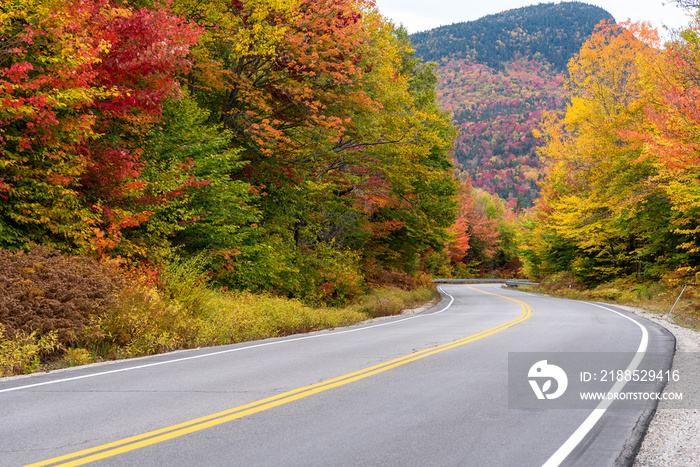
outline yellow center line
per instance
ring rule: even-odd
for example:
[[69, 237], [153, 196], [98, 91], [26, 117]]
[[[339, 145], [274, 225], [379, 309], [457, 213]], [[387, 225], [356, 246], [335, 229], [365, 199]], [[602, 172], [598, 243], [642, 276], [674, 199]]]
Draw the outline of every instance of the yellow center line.
[[70, 466], [78, 466], [138, 449], [235, 420], [285, 404], [369, 377], [429, 356], [479, 340], [516, 325], [528, 319], [532, 314], [530, 307], [522, 301], [509, 297], [469, 287], [483, 293], [497, 296], [520, 304], [523, 310], [520, 316], [508, 322], [460, 339], [413, 353], [351, 373], [322, 382], [300, 388], [224, 411], [178, 424], [62, 456], [31, 464], [25, 467], [34, 467], [51, 465]]

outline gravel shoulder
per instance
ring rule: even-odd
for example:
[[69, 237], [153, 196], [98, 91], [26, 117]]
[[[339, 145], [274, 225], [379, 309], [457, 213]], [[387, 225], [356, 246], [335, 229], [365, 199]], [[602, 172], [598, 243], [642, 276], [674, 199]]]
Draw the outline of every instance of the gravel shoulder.
[[[668, 403], [660, 401], [655, 415], [649, 426], [633, 467], [659, 467], [700, 466], [700, 408], [690, 409], [668, 408]], [[678, 326], [665, 319], [662, 315], [654, 314], [638, 308], [615, 305], [639, 316], [654, 322], [667, 329], [676, 336], [676, 352], [700, 352], [700, 332]], [[700, 387], [700, 376], [694, 366], [689, 366], [688, 359], [675, 358], [672, 369], [677, 370], [686, 378], [691, 377], [699, 379], [694, 381], [685, 381], [685, 387], [696, 388]], [[673, 383], [669, 383], [664, 392], [678, 391], [679, 387]]]

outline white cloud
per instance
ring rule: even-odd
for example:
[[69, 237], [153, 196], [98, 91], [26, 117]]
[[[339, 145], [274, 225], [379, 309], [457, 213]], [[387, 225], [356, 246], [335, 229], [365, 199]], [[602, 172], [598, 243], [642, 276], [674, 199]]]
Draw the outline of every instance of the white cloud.
[[397, 25], [401, 24], [411, 33], [432, 29], [443, 25], [439, 19], [431, 18], [424, 15], [417, 14], [406, 11], [396, 11], [391, 9], [381, 10], [379, 11], [385, 16], [391, 19]]

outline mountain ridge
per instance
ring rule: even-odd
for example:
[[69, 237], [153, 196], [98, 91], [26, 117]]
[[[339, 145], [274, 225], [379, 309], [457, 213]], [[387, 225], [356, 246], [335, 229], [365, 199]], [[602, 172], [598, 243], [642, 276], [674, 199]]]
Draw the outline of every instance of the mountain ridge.
[[[542, 4], [518, 8], [486, 16], [474, 21], [456, 23], [413, 34], [410, 37], [417, 55], [426, 61], [440, 61], [444, 58], [471, 58], [476, 61], [493, 67], [517, 58], [521, 56], [526, 57], [540, 54], [558, 70], [564, 71], [570, 57], [578, 51], [583, 43], [600, 21], [615, 21], [612, 15], [603, 8], [581, 2], [564, 2], [557, 4]], [[558, 44], [553, 43], [553, 39], [557, 40]]]

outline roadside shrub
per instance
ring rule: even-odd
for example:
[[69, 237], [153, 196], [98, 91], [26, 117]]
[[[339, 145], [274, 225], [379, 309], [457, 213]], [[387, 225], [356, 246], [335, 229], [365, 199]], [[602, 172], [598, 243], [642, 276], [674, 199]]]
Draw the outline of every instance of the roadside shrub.
[[581, 292], [587, 289], [585, 285], [577, 279], [577, 277], [571, 272], [561, 272], [547, 277], [538, 284], [535, 290], [550, 294], [567, 294], [571, 291], [576, 292]]
[[182, 305], [168, 301], [155, 289], [140, 285], [131, 285], [121, 291], [117, 300], [110, 306], [106, 312], [96, 317], [86, 329], [86, 340], [82, 345], [107, 358], [126, 358], [154, 354], [186, 347], [186, 343], [195, 326]]
[[[437, 294], [434, 288], [424, 288], [407, 291], [396, 288], [384, 288], [358, 298], [351, 304], [345, 307], [309, 306], [298, 300], [279, 297], [268, 294], [254, 294], [247, 292], [216, 292], [211, 290], [197, 301], [197, 307], [188, 307], [185, 302], [151, 289], [131, 288], [124, 289], [119, 299], [106, 314], [99, 318], [90, 332], [93, 338], [82, 345], [105, 358], [132, 357], [179, 349], [227, 344], [289, 335], [351, 325], [373, 317], [396, 314], [407, 308], [423, 304], [435, 298]], [[190, 286], [182, 286], [183, 291], [191, 290]], [[195, 290], [194, 295], [203, 293]]]
[[215, 345], [290, 335], [349, 325], [365, 320], [368, 316], [351, 308], [311, 307], [298, 300], [276, 297], [268, 294], [262, 295], [254, 295], [247, 292], [221, 294], [212, 301], [209, 314], [204, 322], [197, 339], [197, 345]]
[[415, 307], [431, 301], [437, 301], [439, 294], [434, 286], [413, 289], [409, 291], [395, 287], [371, 288], [369, 293], [359, 299], [353, 304], [353, 308], [373, 318], [385, 316], [396, 315], [406, 309]]
[[196, 315], [204, 312], [215, 291], [208, 287], [208, 277], [206, 272], [207, 260], [204, 256], [199, 255], [188, 258], [176, 258], [165, 264], [160, 272], [158, 288], [168, 300], [181, 304], [188, 309], [190, 314]]
[[44, 247], [34, 245], [29, 251], [13, 253], [0, 249], [0, 321], [9, 337], [21, 334], [43, 336], [53, 332], [60, 344], [69, 344], [77, 338], [93, 316], [102, 312], [115, 300], [115, 291], [123, 282], [115, 268], [86, 257], [68, 257]]
[[298, 251], [295, 260], [298, 270], [288, 281], [280, 284], [278, 288], [279, 292], [289, 297], [297, 298], [306, 304], [313, 306], [344, 306], [361, 294], [364, 278], [359, 265], [359, 255], [355, 252], [334, 247], [333, 245], [317, 244], [314, 249], [303, 247]]
[[393, 287], [405, 290], [412, 290], [418, 287], [415, 279], [406, 272], [395, 268], [383, 268], [374, 270], [367, 281], [372, 287]]
[[[319, 297], [319, 304], [311, 305], [301, 300], [266, 294], [212, 289], [209, 285], [205, 262], [198, 257], [170, 262], [162, 267], [156, 280], [128, 281], [100, 264], [81, 258], [67, 258], [52, 252], [38, 249], [30, 253], [3, 256], [3, 283], [11, 285], [4, 291], [4, 316], [13, 317], [16, 330], [9, 334], [0, 324], [0, 371], [3, 376], [33, 372], [48, 364], [54, 367], [81, 365], [107, 359], [136, 357], [179, 349], [227, 344], [347, 326], [373, 317], [391, 315], [431, 300], [437, 296], [434, 287], [412, 289], [379, 287], [361, 292], [354, 267], [344, 271], [348, 275], [338, 277], [338, 284], [347, 284], [349, 289], [335, 288], [331, 295]], [[323, 270], [318, 257], [309, 260], [308, 265], [317, 264], [314, 287], [329, 280], [331, 272], [342, 269], [336, 252], [329, 252]], [[76, 288], [80, 291], [64, 296], [78, 298], [61, 301], [53, 298], [60, 287]], [[20, 295], [10, 286], [16, 285], [37, 288], [32, 294]], [[346, 302], [352, 295], [353, 301], [343, 306], [329, 306], [322, 303], [329, 299]], [[24, 311], [29, 318], [20, 324], [11, 306]], [[55, 301], [64, 306], [50, 308]], [[88, 295], [83, 288], [95, 292]], [[64, 310], [74, 312], [59, 315]], [[28, 303], [17, 304], [24, 298]], [[46, 269], [55, 272], [42, 274]]]
[[78, 366], [93, 363], [96, 361], [94, 354], [86, 349], [82, 348], [69, 348], [64, 351], [63, 356], [63, 363], [68, 367]]
[[20, 331], [12, 337], [7, 337], [2, 325], [0, 325], [0, 377], [29, 373], [37, 370], [41, 364], [42, 358], [56, 351], [59, 347], [58, 340], [55, 332], [49, 332], [47, 335], [39, 337], [35, 331], [29, 334]]

